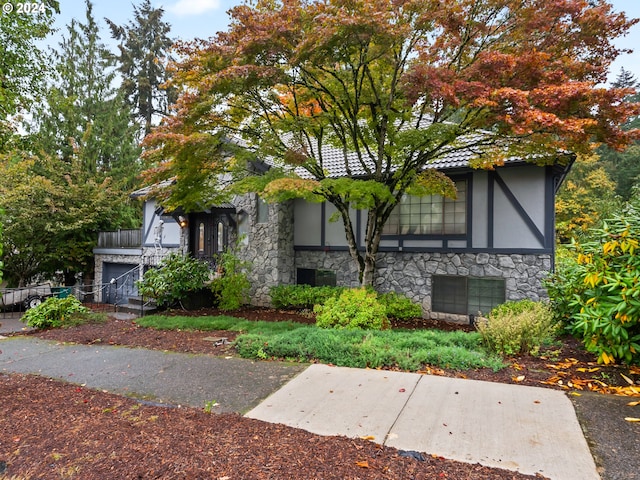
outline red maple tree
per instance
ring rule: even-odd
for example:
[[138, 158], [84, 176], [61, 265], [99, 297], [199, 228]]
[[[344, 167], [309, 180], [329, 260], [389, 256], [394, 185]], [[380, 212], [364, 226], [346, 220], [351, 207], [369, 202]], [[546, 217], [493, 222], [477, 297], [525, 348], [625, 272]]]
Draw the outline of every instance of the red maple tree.
[[[513, 154], [540, 163], [558, 162], [559, 152], [588, 152], [599, 142], [620, 149], [639, 134], [619, 127], [639, 106], [623, 101], [629, 90], [604, 87], [610, 64], [621, 52], [611, 41], [625, 34], [637, 20], [630, 20], [602, 0], [259, 0], [230, 9], [230, 28], [207, 41], [186, 42], [177, 47], [182, 60], [174, 66], [174, 85], [182, 91], [173, 116], [146, 138], [149, 179], [156, 180], [174, 176], [178, 179], [166, 202], [188, 208], [218, 200], [232, 190], [218, 180], [236, 174], [231, 184], [259, 192], [268, 199], [281, 200], [298, 196], [332, 203], [340, 214], [353, 259], [358, 263], [362, 284], [371, 285], [383, 225], [404, 193], [454, 195], [447, 177], [426, 173], [429, 163], [460, 150], [473, 154], [472, 166], [491, 168]], [[363, 252], [358, 249], [349, 210], [354, 208], [368, 210]], [[246, 177], [246, 159], [251, 157], [269, 160], [274, 167], [267, 175]], [[326, 146], [339, 153], [343, 178], [337, 178], [327, 170]]]

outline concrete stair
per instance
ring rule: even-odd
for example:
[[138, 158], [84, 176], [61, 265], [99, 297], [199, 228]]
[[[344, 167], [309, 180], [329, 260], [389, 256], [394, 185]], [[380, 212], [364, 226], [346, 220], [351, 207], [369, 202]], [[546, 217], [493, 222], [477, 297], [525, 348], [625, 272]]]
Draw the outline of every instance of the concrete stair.
[[157, 312], [157, 306], [155, 300], [146, 298], [139, 296], [128, 297], [128, 303], [117, 306], [117, 312], [130, 313], [141, 316]]

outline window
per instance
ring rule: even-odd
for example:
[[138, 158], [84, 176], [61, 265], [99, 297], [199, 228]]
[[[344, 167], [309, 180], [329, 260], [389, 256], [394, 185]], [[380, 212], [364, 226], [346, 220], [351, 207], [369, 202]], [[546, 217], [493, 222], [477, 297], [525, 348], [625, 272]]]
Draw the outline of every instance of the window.
[[459, 276], [433, 276], [432, 289], [432, 308], [433, 312], [439, 312], [468, 315], [488, 314], [492, 308], [505, 302], [505, 279], [472, 278]]
[[203, 254], [205, 250], [205, 227], [204, 223], [200, 223], [198, 229], [198, 253]]
[[259, 197], [257, 197], [257, 223], [268, 223], [269, 215], [269, 205], [263, 200]]
[[217, 252], [223, 252], [226, 243], [225, 240], [225, 235], [224, 224], [220, 221], [217, 226]]
[[427, 235], [466, 234], [467, 190], [467, 184], [466, 180], [456, 181], [457, 196], [455, 200], [436, 195], [421, 197], [407, 195], [403, 197], [390, 216], [383, 230], [384, 235]]
[[297, 284], [301, 285], [322, 286], [336, 286], [336, 272], [329, 270], [321, 270], [297, 268]]
[[250, 226], [249, 217], [243, 210], [242, 214], [238, 214], [238, 225], [237, 223], [238, 235], [239, 241], [245, 246], [249, 244], [249, 224]]

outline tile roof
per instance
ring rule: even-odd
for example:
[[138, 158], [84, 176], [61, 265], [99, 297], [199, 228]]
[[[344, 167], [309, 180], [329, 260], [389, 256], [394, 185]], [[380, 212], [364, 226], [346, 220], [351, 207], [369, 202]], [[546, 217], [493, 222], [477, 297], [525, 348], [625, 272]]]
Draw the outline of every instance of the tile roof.
[[[362, 155], [363, 159], [359, 160], [358, 155], [352, 151], [346, 153], [346, 161], [342, 150], [329, 146], [323, 146], [321, 152], [322, 165], [327, 177], [332, 178], [337, 178], [347, 176], [349, 170], [352, 176], [366, 176], [367, 172], [366, 168], [367, 164], [372, 167], [373, 163], [368, 159], [366, 154]], [[445, 170], [469, 168], [471, 160], [477, 155], [471, 147], [463, 147], [456, 149], [452, 149], [431, 162], [425, 167], [430, 169]], [[312, 178], [311, 174], [299, 166], [295, 171], [301, 178]], [[510, 157], [504, 160], [504, 164], [514, 164], [524, 162], [520, 157]], [[472, 144], [478, 135], [471, 135], [466, 137], [467, 143]], [[276, 161], [271, 164], [277, 164]]]

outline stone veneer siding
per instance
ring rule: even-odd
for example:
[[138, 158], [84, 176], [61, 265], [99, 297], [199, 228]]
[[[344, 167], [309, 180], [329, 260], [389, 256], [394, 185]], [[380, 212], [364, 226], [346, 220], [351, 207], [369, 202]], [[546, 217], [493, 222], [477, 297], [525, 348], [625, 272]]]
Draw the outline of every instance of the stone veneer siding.
[[[517, 254], [463, 253], [431, 253], [385, 252], [378, 255], [375, 282], [376, 289], [380, 291], [396, 291], [404, 294], [423, 307], [423, 315], [428, 318], [468, 323], [469, 319], [466, 315], [457, 315], [431, 311], [431, 284], [433, 275], [452, 275], [485, 278], [505, 278], [505, 298], [512, 301], [528, 298], [536, 301], [548, 297], [542, 282], [551, 269], [552, 259], [550, 254], [525, 255]], [[324, 269], [336, 271], [338, 285], [351, 286], [358, 286], [358, 273], [355, 264], [347, 252], [296, 251], [295, 268]]]
[[249, 277], [251, 284], [250, 299], [251, 305], [264, 306], [269, 306], [271, 301], [270, 294], [270, 287], [282, 284], [290, 284], [295, 283], [293, 240], [293, 203], [269, 204], [269, 221], [265, 223], [257, 223], [257, 195], [251, 194], [235, 199], [234, 204], [249, 216], [249, 229], [246, 240], [240, 244], [239, 257], [250, 262], [251, 266]]

